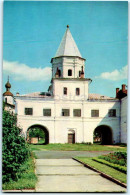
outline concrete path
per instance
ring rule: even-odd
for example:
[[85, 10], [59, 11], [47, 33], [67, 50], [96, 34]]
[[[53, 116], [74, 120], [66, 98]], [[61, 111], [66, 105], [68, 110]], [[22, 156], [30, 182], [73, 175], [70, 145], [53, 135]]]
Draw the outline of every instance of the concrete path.
[[45, 151], [41, 150], [43, 151], [34, 151], [37, 157], [37, 159], [72, 159], [72, 157], [77, 157], [75, 156], [84, 157], [82, 156], [87, 157], [95, 157], [100, 155], [104, 155], [109, 153], [112, 151]]
[[36, 186], [36, 192], [124, 192], [127, 190], [126, 189], [102, 177], [97, 173], [85, 167], [76, 161], [75, 161], [71, 159], [36, 159], [36, 173], [38, 177], [38, 182]]

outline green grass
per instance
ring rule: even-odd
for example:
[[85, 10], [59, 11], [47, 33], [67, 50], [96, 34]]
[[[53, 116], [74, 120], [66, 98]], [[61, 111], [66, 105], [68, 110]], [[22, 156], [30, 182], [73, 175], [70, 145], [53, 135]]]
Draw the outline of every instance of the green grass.
[[40, 139], [38, 143], [39, 144], [44, 144], [45, 143], [45, 139]]
[[42, 145], [38, 145], [30, 144], [30, 148], [33, 152], [35, 150], [44, 151], [48, 150], [63, 151], [119, 151], [126, 152], [127, 148], [126, 147], [114, 146], [114, 145], [110, 147], [102, 145], [92, 144], [93, 145], [81, 144], [54, 144]]
[[104, 164], [102, 164], [93, 160], [92, 159], [92, 158], [81, 157], [77, 157], [75, 158], [85, 163], [98, 170], [118, 180], [124, 183], [128, 182], [127, 181], [127, 176], [126, 174], [114, 169], [115, 168], [112, 168]]
[[21, 167], [20, 172], [18, 174], [19, 179], [16, 181], [10, 181], [12, 182], [2, 184], [2, 189], [5, 190], [9, 190], [24, 189], [34, 189], [37, 181], [37, 178], [34, 172], [35, 166], [32, 155]]

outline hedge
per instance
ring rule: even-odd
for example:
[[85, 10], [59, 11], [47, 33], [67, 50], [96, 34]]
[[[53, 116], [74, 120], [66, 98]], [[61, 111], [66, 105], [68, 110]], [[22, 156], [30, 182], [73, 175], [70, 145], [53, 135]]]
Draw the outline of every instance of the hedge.
[[93, 160], [98, 162], [109, 166], [124, 173], [127, 173], [127, 167], [122, 166], [108, 162], [108, 161], [101, 159], [99, 159], [95, 157], [91, 159], [93, 159]]

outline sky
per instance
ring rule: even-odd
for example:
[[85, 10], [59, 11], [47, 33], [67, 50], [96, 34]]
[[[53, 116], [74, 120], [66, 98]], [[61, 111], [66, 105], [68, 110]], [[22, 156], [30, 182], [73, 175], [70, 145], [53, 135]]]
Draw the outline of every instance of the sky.
[[4, 3], [3, 32], [3, 93], [5, 90], [5, 84], [9, 75], [11, 86], [12, 84], [11, 91], [14, 95], [18, 92], [22, 94], [41, 91], [39, 92], [47, 91], [50, 84], [51, 76], [51, 60], [55, 55], [66, 29], [66, 25], [69, 24], [71, 33], [78, 47], [82, 57], [86, 59], [85, 76], [87, 78], [91, 78], [92, 82], [89, 87], [89, 92], [115, 97], [115, 92], [117, 87], [121, 88], [122, 83], [127, 85], [127, 75], [128, 61], [127, 57], [128, 43], [127, 45], [128, 37], [128, 2], [122, 1], [78, 1], [80, 2], [74, 1], [63, 2], [57, 1], [31, 1], [5, 1]]

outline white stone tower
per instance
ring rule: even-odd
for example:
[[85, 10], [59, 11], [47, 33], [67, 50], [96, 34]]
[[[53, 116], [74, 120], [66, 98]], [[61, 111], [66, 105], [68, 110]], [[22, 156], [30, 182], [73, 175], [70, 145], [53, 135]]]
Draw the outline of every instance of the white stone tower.
[[83, 58], [82, 57], [76, 44], [73, 38], [69, 29], [69, 25], [67, 25], [67, 28], [65, 33], [63, 37], [59, 47], [56, 53], [55, 57], [53, 57], [51, 61], [52, 65], [52, 78], [55, 78], [55, 75], [57, 71], [57, 69], [58, 67], [59, 77], [64, 78], [80, 78], [81, 73], [82, 69], [84, 70], [85, 63], [85, 59]]
[[52, 85], [50, 86], [48, 91], [53, 95], [55, 99], [65, 99], [63, 98], [70, 100], [83, 100], [88, 99], [88, 85], [91, 80], [91, 79], [84, 78], [85, 59], [83, 58], [82, 57], [76, 44], [73, 38], [69, 29], [69, 25], [67, 25], [67, 28], [55, 56], [51, 59], [52, 67]]

